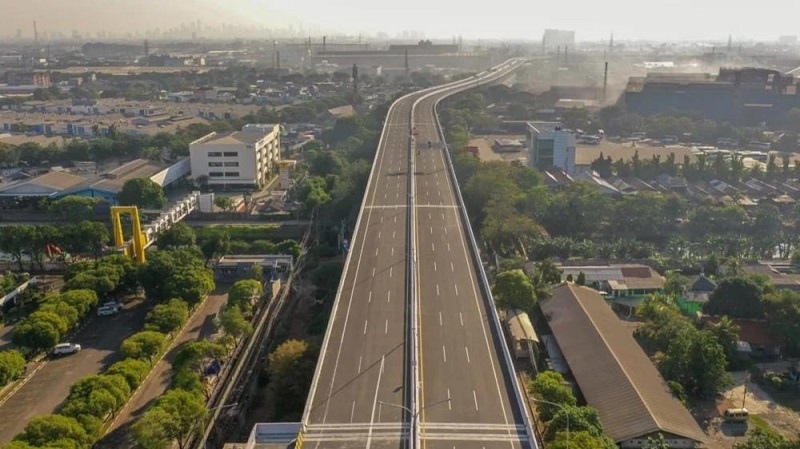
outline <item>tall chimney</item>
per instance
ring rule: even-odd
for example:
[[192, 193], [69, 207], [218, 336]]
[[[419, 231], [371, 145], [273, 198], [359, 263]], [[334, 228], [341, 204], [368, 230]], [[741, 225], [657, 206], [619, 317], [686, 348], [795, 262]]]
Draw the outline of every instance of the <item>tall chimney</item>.
[[607, 91], [608, 71], [608, 62], [606, 61], [604, 65], [604, 72], [603, 93], [603, 99], [602, 97], [603, 102], [605, 102], [607, 95]]
[[321, 50], [326, 51], [326, 40], [327, 36], [323, 36], [323, 49]]

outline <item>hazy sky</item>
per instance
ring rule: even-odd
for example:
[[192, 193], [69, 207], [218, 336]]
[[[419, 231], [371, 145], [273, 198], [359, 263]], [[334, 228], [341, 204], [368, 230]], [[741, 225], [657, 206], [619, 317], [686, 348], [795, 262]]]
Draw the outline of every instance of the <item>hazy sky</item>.
[[1, 34], [9, 35], [18, 27], [31, 36], [32, 21], [37, 20], [40, 30], [55, 29], [68, 33], [74, 30], [92, 31], [132, 31], [158, 27], [163, 29], [198, 20], [208, 25], [224, 22], [273, 27], [292, 22], [296, 25], [302, 21], [306, 29], [313, 28], [356, 34], [383, 32], [394, 35], [405, 30], [423, 31], [428, 37], [449, 37], [462, 34], [465, 38], [518, 38], [539, 40], [545, 27], [576, 30], [578, 40], [605, 40], [613, 30], [616, 39], [705, 39], [725, 41], [730, 33], [737, 39], [775, 40], [780, 34], [800, 34], [797, 21], [800, 16], [800, 0], [774, 0], [767, 2], [743, 0], [560, 0], [549, 2], [533, 0], [401, 0], [94, 0], [0, 0], [4, 26]]

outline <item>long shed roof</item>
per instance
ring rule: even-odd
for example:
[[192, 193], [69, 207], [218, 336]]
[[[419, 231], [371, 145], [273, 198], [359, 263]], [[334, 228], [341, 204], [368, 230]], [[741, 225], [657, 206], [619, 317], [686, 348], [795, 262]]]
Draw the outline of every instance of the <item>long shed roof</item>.
[[568, 365], [588, 404], [597, 409], [607, 435], [616, 442], [620, 442], [660, 432], [671, 434], [701, 442], [706, 440], [705, 435], [684, 405], [672, 395], [666, 382], [633, 337], [629, 330], [625, 328], [599, 293], [592, 289], [568, 283], [556, 287], [551, 298], [540, 301], [540, 305]]

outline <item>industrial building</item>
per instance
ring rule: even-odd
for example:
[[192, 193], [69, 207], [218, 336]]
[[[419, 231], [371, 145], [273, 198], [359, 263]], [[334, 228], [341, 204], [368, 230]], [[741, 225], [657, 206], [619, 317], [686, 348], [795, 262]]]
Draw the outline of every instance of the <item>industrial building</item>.
[[280, 126], [273, 124], [250, 124], [244, 126], [241, 131], [226, 133], [211, 133], [195, 141], [190, 144], [191, 174], [196, 179], [206, 176], [209, 186], [214, 187], [241, 189], [252, 189], [262, 187], [277, 168], [277, 164], [280, 159]]
[[551, 29], [546, 29], [543, 36], [543, 47], [546, 49], [555, 49], [559, 47], [575, 46], [575, 31]]
[[563, 129], [560, 122], [528, 122], [527, 127], [527, 140], [529, 155], [529, 167], [542, 171], [557, 168], [569, 174], [575, 174], [576, 143], [574, 135], [570, 132]]
[[717, 77], [707, 73], [650, 73], [644, 77], [631, 77], [624, 93], [624, 101], [628, 112], [646, 115], [663, 113], [676, 110], [700, 113], [707, 118], [722, 122], [728, 122], [738, 125], [757, 125], [763, 122], [774, 123], [782, 121], [790, 109], [800, 106], [800, 98], [797, 81], [793, 76], [769, 69], [755, 68], [729, 69], [721, 68]]

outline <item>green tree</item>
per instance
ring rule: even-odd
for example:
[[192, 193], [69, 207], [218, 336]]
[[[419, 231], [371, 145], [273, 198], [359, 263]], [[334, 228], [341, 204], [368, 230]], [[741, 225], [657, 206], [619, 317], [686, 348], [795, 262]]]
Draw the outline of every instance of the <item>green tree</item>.
[[220, 233], [215, 233], [209, 238], [202, 243], [200, 248], [202, 253], [205, 258], [205, 265], [212, 259], [222, 257], [228, 253], [230, 246], [230, 238], [228, 232], [222, 232]]
[[34, 227], [27, 225], [12, 225], [0, 228], [0, 250], [9, 254], [18, 265], [19, 271], [24, 271], [23, 262], [24, 254], [30, 250], [30, 244], [34, 239]]
[[184, 249], [177, 250], [163, 250], [153, 251], [148, 254], [147, 262], [139, 270], [139, 281], [146, 291], [149, 297], [155, 298], [159, 300], [167, 300], [176, 296], [169, 296], [165, 289], [166, 280], [177, 272], [188, 268], [203, 267], [202, 259], [195, 251]]
[[232, 211], [235, 205], [233, 198], [228, 196], [218, 195], [214, 197], [214, 205], [219, 208], [223, 210], [224, 212], [228, 212]]
[[155, 408], [160, 408], [169, 414], [172, 419], [168, 421], [166, 428], [170, 437], [177, 440], [179, 448], [185, 448], [189, 439], [194, 433], [198, 433], [202, 431], [203, 426], [197, 424], [206, 418], [207, 412], [206, 406], [202, 397], [180, 389], [173, 389], [161, 396], [157, 402]]
[[252, 312], [253, 306], [263, 294], [263, 285], [258, 281], [250, 279], [237, 281], [228, 291], [227, 305], [237, 307], [243, 314], [248, 315]]
[[164, 293], [166, 297], [183, 299], [190, 305], [194, 305], [199, 303], [210, 293], [215, 289], [215, 285], [212, 272], [204, 268], [188, 268], [174, 273], [164, 283]]
[[25, 359], [19, 351], [13, 350], [8, 350], [0, 352], [0, 386], [5, 386], [10, 382], [20, 377], [24, 373], [26, 365]]
[[755, 428], [750, 434], [746, 440], [741, 442], [736, 443], [733, 447], [735, 449], [794, 449], [798, 446], [792, 443], [788, 443], [782, 436], [774, 432], [770, 432], [760, 428]]
[[137, 206], [143, 209], [160, 209], [166, 205], [167, 199], [161, 186], [148, 178], [136, 178], [126, 181], [118, 195], [118, 200], [120, 205], [128, 205]]
[[133, 437], [137, 444], [144, 449], [165, 449], [169, 448], [174, 438], [172, 430], [178, 427], [177, 418], [173, 416], [165, 410], [159, 407], [150, 407], [134, 425], [132, 429]]
[[687, 278], [674, 271], [671, 270], [666, 273], [665, 279], [666, 278], [664, 286], [664, 293], [668, 295], [675, 296], [682, 296], [687, 288], [689, 282]]
[[45, 300], [41, 305], [38, 312], [47, 312], [60, 317], [66, 324], [66, 328], [71, 328], [77, 324], [79, 319], [79, 314], [77, 309], [68, 303], [61, 300], [60, 297], [53, 297]]
[[568, 406], [557, 411], [548, 425], [545, 435], [545, 439], [552, 440], [559, 433], [566, 430], [568, 421], [570, 432], [576, 432], [585, 431], [595, 437], [601, 437], [603, 434], [603, 427], [596, 409], [586, 406]]
[[70, 392], [63, 406], [63, 415], [76, 418], [82, 415], [90, 415], [105, 420], [109, 415], [113, 417], [116, 413], [127, 401], [131, 393], [131, 389], [125, 377], [118, 375], [101, 374], [103, 375], [91, 375], [81, 378], [70, 388]]
[[80, 316], [84, 316], [92, 309], [97, 306], [99, 300], [97, 295], [93, 290], [78, 289], [66, 291], [57, 298], [75, 308]]
[[105, 374], [122, 376], [128, 384], [131, 391], [135, 390], [141, 383], [150, 371], [151, 367], [147, 361], [139, 359], [130, 358], [115, 363], [109, 367]]
[[124, 358], [146, 359], [152, 364], [154, 358], [160, 351], [163, 347], [166, 340], [166, 336], [160, 332], [150, 331], [143, 331], [130, 336], [122, 342], [120, 349]]
[[61, 338], [61, 334], [53, 324], [49, 322], [24, 320], [17, 325], [12, 336], [12, 341], [15, 345], [31, 349], [35, 353], [43, 350], [47, 350], [55, 346]]
[[69, 195], [52, 202], [48, 208], [48, 212], [53, 215], [66, 222], [74, 223], [86, 220], [92, 220], [97, 218], [96, 208], [101, 200], [95, 198]]
[[724, 350], [728, 361], [732, 361], [736, 354], [739, 338], [740, 327], [733, 322], [729, 317], [723, 316], [720, 320], [720, 322], [712, 326], [709, 330], [715, 337]]
[[307, 342], [300, 340], [288, 340], [276, 348], [268, 357], [270, 362], [267, 370], [270, 380], [268, 388], [274, 398], [272, 405], [274, 416], [279, 416], [285, 419], [297, 419], [302, 413], [306, 394], [310, 385], [316, 361], [316, 351], [311, 351]]
[[671, 449], [669, 442], [665, 440], [664, 435], [660, 432], [656, 438], [650, 437], [649, 436], [646, 444], [643, 449]]
[[527, 311], [532, 309], [536, 302], [535, 289], [530, 280], [522, 270], [512, 270], [501, 273], [496, 277], [493, 292], [498, 306], [507, 309], [519, 309]]
[[156, 305], [147, 315], [145, 322], [145, 329], [157, 331], [166, 334], [168, 334], [178, 329], [188, 320], [189, 314], [189, 309], [186, 302], [177, 298], [173, 298], [168, 303]]
[[577, 400], [573, 393], [571, 388], [559, 373], [554, 371], [545, 371], [538, 374], [529, 384], [529, 389], [537, 398], [548, 402], [537, 402], [536, 405], [538, 412], [544, 421], [550, 421], [560, 408], [549, 403], [559, 404], [563, 406], [573, 406], [577, 405]]
[[175, 249], [191, 247], [195, 245], [196, 236], [194, 230], [189, 226], [182, 222], [178, 222], [168, 229], [159, 235], [157, 242], [157, 247], [164, 249]]
[[50, 448], [79, 449], [88, 448], [92, 442], [90, 437], [78, 421], [73, 418], [60, 415], [47, 415], [34, 417], [26, 426], [23, 432], [14, 437], [14, 441], [19, 441], [27, 443], [35, 447]]
[[764, 295], [763, 301], [770, 328], [770, 330], [782, 339], [791, 353], [797, 353], [800, 349], [800, 312], [800, 293], [785, 289], [781, 289], [774, 292]]
[[733, 318], [759, 318], [763, 316], [764, 310], [762, 299], [764, 288], [752, 278], [747, 276], [735, 276], [723, 279], [709, 297], [709, 301], [704, 306], [704, 312], [714, 315], [727, 315]]
[[547, 444], [547, 449], [572, 449], [576, 448], [585, 449], [616, 449], [618, 446], [611, 440], [607, 437], [602, 435], [598, 436], [585, 430], [573, 432], [571, 428], [567, 438], [567, 431], [561, 431], [557, 433], [555, 440]]
[[578, 285], [585, 286], [586, 284], [586, 279], [585, 275], [581, 270], [578, 274], [578, 275], [575, 282]]
[[103, 223], [83, 220], [77, 223], [68, 224], [62, 227], [59, 242], [62, 248], [70, 253], [75, 255], [84, 254], [92, 254], [96, 261], [101, 254], [104, 246], [108, 243], [109, 237], [109, 231]]
[[253, 330], [252, 325], [245, 319], [240, 310], [239, 307], [233, 306], [228, 308], [222, 313], [221, 320], [221, 327], [226, 334], [231, 336], [238, 340], [242, 337], [250, 335]]

